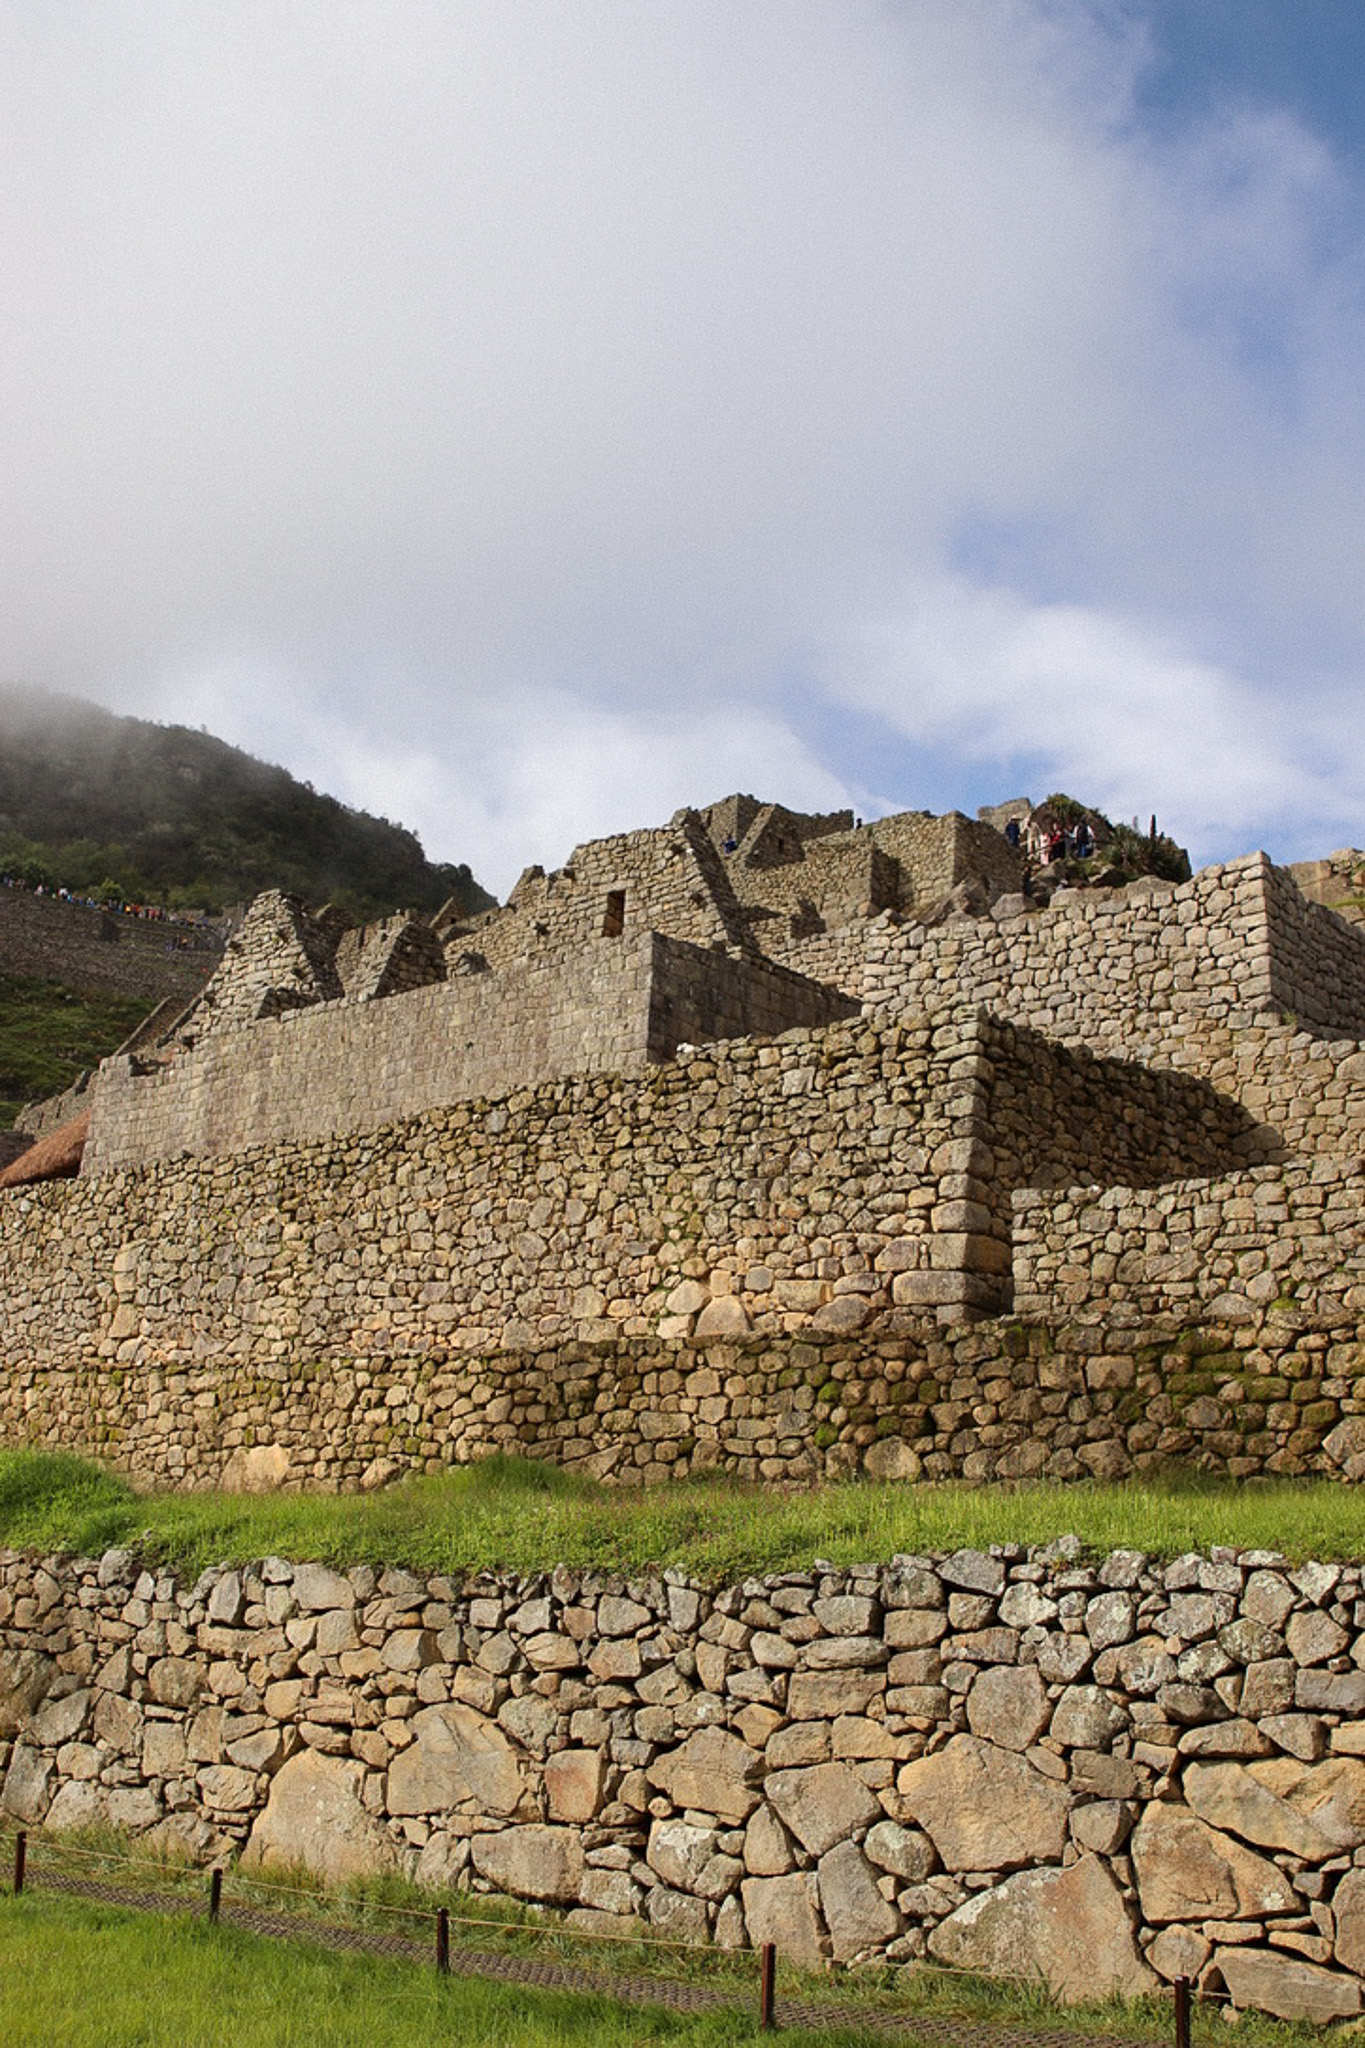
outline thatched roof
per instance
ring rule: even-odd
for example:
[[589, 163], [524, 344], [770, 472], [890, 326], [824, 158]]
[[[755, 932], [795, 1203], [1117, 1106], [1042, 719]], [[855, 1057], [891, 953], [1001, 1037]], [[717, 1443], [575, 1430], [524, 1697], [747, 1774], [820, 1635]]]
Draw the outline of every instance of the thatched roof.
[[31, 1146], [0, 1173], [0, 1189], [22, 1186], [50, 1180], [76, 1177], [79, 1169], [90, 1125], [89, 1109]]

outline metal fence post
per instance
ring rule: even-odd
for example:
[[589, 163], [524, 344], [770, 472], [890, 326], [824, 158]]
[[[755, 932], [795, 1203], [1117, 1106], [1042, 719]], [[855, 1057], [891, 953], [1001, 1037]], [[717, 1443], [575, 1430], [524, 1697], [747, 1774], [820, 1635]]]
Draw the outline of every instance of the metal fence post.
[[449, 1910], [443, 1907], [436, 1911], [436, 1966], [439, 1973], [445, 1975], [450, 1973]]
[[1179, 1977], [1174, 1982], [1175, 2034], [1176, 2048], [1190, 2048], [1191, 2034], [1191, 1983], [1187, 1977]]
[[760, 1950], [760, 2026], [765, 2032], [775, 2027], [775, 1971], [776, 1951], [773, 1942], [764, 1942]]
[[24, 1890], [26, 1867], [27, 1835], [23, 1830], [16, 1834], [15, 1840], [13, 1874], [13, 1889], [16, 1896], [20, 1895]]
[[213, 1868], [210, 1874], [210, 1888], [208, 1914], [209, 1922], [214, 1925], [218, 1922], [220, 1913], [223, 1873], [220, 1868]]

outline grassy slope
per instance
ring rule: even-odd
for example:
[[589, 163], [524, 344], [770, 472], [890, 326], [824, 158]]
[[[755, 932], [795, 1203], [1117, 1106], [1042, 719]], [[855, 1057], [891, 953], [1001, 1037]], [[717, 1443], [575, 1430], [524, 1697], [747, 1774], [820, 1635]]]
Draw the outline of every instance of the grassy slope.
[[52, 981], [0, 973], [0, 1129], [9, 1127], [22, 1104], [62, 1092], [85, 1069], [112, 1053], [153, 1007], [149, 1001], [88, 992], [78, 993]]
[[1012, 1491], [943, 1486], [900, 1487], [853, 1483], [795, 1495], [719, 1483], [688, 1482], [640, 1494], [596, 1486], [547, 1466], [503, 1458], [408, 1482], [371, 1496], [174, 1494], [137, 1496], [123, 1481], [74, 1456], [0, 1451], [0, 1542], [17, 1548], [90, 1554], [131, 1543], [150, 1558], [193, 1575], [212, 1562], [241, 1562], [271, 1554], [339, 1563], [400, 1563], [438, 1571], [547, 1570], [557, 1563], [625, 1572], [676, 1565], [712, 1582], [761, 1571], [810, 1567], [818, 1557], [843, 1566], [909, 1552], [1004, 1543], [1040, 1544], [1074, 1532], [1090, 1550], [1130, 1547], [1165, 1556], [1217, 1544], [1280, 1549], [1291, 1557], [1358, 1558], [1364, 1549], [1361, 1505], [1353, 1489], [1324, 1482], [1248, 1486], [1193, 1480], [1113, 1486], [1025, 1487]]

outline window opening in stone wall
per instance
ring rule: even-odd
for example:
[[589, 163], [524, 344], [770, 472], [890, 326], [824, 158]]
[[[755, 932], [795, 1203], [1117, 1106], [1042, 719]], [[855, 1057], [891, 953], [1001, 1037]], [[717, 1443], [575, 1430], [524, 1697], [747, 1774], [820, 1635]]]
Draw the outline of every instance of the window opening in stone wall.
[[615, 937], [623, 934], [625, 923], [625, 904], [626, 898], [624, 890], [611, 890], [607, 895], [601, 933], [605, 937]]

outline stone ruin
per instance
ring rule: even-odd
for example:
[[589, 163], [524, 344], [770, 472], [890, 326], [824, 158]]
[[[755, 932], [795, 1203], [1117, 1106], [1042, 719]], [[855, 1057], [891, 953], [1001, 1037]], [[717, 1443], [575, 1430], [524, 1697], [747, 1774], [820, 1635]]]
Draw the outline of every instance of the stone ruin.
[[[1365, 1479], [1365, 935], [1356, 916], [1365, 856], [1347, 852], [1290, 872], [1257, 853], [1178, 882], [1031, 893], [1019, 854], [989, 819], [807, 817], [739, 795], [527, 872], [501, 910], [356, 928], [273, 893], [258, 900], [203, 995], [157, 1015], [84, 1091], [85, 1149], [55, 1109], [29, 1120], [65, 1180], [10, 1166], [0, 1212], [0, 1438], [91, 1452], [156, 1485], [361, 1487], [509, 1449], [630, 1485], [720, 1469], [754, 1480], [1115, 1478], [1181, 1462], [1223, 1472]], [[1225, 1549], [1160, 1565], [1125, 1551], [1088, 1564], [1064, 1546], [781, 1574], [723, 1589], [568, 1572], [478, 1583], [269, 1561], [182, 1587], [114, 1551], [98, 1562], [0, 1558], [0, 1803], [25, 1825], [116, 1822], [189, 1854], [403, 1872], [557, 1905], [599, 1932], [641, 1916], [671, 1938], [777, 1942], [789, 1957], [1026, 1968], [1063, 1996], [1144, 1990], [1179, 1975], [1289, 2019], [1355, 2017], [1365, 1999], [1365, 1599], [1360, 1570]]]
[[[1148, 1441], [1150, 1417], [1087, 1416], [1076, 1442], [1049, 1442], [1049, 1471], [1182, 1453], [1243, 1469], [1365, 1469], [1365, 1409], [1358, 1406], [1365, 1114], [1365, 931], [1328, 905], [1365, 872], [1365, 857], [1342, 854], [1292, 875], [1257, 853], [1175, 883], [1057, 889], [1037, 903], [1003, 806], [980, 817], [805, 815], [738, 794], [651, 829], [582, 844], [560, 870], [524, 872], [506, 905], [474, 918], [396, 916], [362, 929], [274, 892], [255, 901], [208, 985], [180, 1011], [167, 1003], [83, 1091], [88, 1130], [32, 1118], [45, 1140], [0, 1173], [0, 1285], [20, 1371], [99, 1373], [298, 1357], [474, 1370], [509, 1386], [502, 1441], [597, 1461], [634, 1434], [635, 1368], [610, 1426], [573, 1424], [583, 1358], [670, 1347], [777, 1344], [760, 1377], [780, 1381], [793, 1343], [841, 1340], [874, 1355], [1015, 1313], [1038, 1327], [1234, 1331], [1208, 1345], [1230, 1365]], [[756, 1465], [776, 1477], [851, 1454], [904, 1470], [1008, 1472], [1047, 1435], [1039, 1420], [977, 1397], [990, 1422], [888, 1418], [883, 1395], [787, 1422]], [[750, 1466], [737, 1398], [675, 1425], [689, 1458]], [[300, 1413], [295, 1473], [352, 1483], [387, 1454], [344, 1456]], [[465, 1429], [425, 1416], [410, 1458], [486, 1449], [477, 1396]], [[1327, 1354], [1297, 1402], [1247, 1397], [1318, 1342]], [[180, 1432], [181, 1475], [205, 1477], [219, 1451]], [[522, 1400], [528, 1357], [558, 1390], [547, 1408]], [[669, 1464], [634, 1444], [625, 1462], [656, 1478]], [[40, 1184], [80, 1166], [74, 1189]]]

